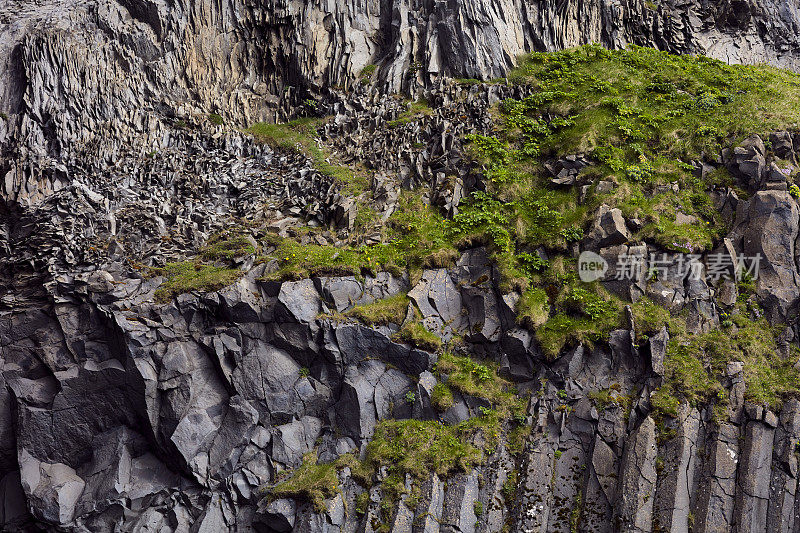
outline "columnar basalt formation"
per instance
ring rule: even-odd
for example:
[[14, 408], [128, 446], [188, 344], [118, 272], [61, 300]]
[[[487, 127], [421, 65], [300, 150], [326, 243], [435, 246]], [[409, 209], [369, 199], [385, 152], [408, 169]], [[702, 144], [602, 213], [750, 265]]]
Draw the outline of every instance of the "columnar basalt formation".
[[[490, 135], [497, 126], [496, 104], [535, 93], [526, 85], [484, 82], [505, 75], [524, 52], [557, 50], [594, 41], [612, 49], [634, 44], [687, 54], [702, 53], [730, 62], [800, 67], [800, 11], [796, 5], [765, 0], [701, 3], [511, 1], [507, 0], [362, 2], [93, 0], [88, 2], [13, 0], [0, 7], [0, 504], [0, 529], [10, 531], [392, 531], [397, 532], [598, 531], [796, 531], [800, 402], [789, 398], [776, 411], [746, 400], [743, 363], [728, 362], [715, 405], [682, 401], [673, 416], [658, 416], [652, 398], [666, 377], [667, 328], [645, 340], [629, 306], [626, 323], [596, 342], [576, 343], [552, 358], [517, 312], [522, 291], [507, 285], [485, 242], [468, 242], [452, 257], [434, 257], [418, 271], [341, 272], [334, 269], [276, 277], [283, 264], [272, 256], [283, 238], [319, 247], [377, 245], [405, 190], [420, 191], [419, 200], [452, 217], [469, 193], [486, 189], [484, 170], [466, 147], [469, 135]], [[796, 319], [800, 292], [799, 209], [780, 172], [800, 161], [800, 136], [782, 130], [765, 139], [756, 136], [695, 163], [698, 175], [724, 170], [739, 181], [713, 190], [713, 205], [731, 225], [721, 244], [727, 254], [763, 257], [754, 295], [773, 325], [784, 324], [775, 356], [788, 358], [797, 342]], [[490, 360], [501, 378], [513, 383], [521, 407], [481, 436], [481, 460], [457, 471], [394, 480], [386, 464], [365, 481], [357, 464], [386, 421], [413, 419], [452, 429], [490, 418], [493, 401], [465, 388], [441, 400], [443, 341], [461, 357]], [[644, 295], [683, 320], [690, 335], [715, 330], [737, 298], [736, 286], [644, 278], [608, 288], [630, 300]], [[624, 251], [661, 252], [653, 243], [628, 243], [638, 224], [604, 203], [572, 249], [610, 257]], [[321, 120], [312, 140], [321, 158], [249, 134], [247, 126], [310, 114]], [[311, 456], [321, 465], [335, 463], [336, 490], [318, 497], [269, 492], [306, 466]], [[588, 153], [547, 162], [553, 188], [578, 186], [581, 200], [616, 186], [610, 181], [585, 182]], [[187, 275], [225, 275], [200, 291], [173, 285], [173, 273], [196, 258], [225, 259], [226, 268], [192, 262]], [[353, 309], [408, 294], [403, 309], [388, 320], [362, 321]], [[353, 166], [370, 176], [356, 193], [320, 164]], [[359, 205], [374, 210], [373, 226], [357, 233]], [[213, 247], [235, 229], [240, 243], [234, 251]], [[427, 102], [422, 111], [400, 94]]]

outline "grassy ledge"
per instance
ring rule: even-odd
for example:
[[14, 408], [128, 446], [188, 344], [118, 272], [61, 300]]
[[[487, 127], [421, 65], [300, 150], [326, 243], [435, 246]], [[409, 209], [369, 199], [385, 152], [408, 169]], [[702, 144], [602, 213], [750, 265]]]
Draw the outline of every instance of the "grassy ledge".
[[240, 270], [188, 261], [180, 263], [169, 263], [165, 267], [152, 269], [151, 274], [164, 276], [165, 280], [157, 290], [154, 295], [156, 302], [163, 303], [168, 302], [178, 295], [190, 292], [212, 292], [223, 288], [235, 282], [245, 273]]
[[[439, 399], [434, 404], [444, 409], [448, 408], [446, 397], [452, 406], [452, 390], [482, 398], [488, 401], [491, 407], [482, 409], [480, 415], [455, 425], [446, 425], [437, 421], [407, 420], [383, 420], [377, 424], [373, 438], [367, 446], [365, 458], [362, 462], [349, 453], [329, 464], [317, 464], [317, 457], [313, 453], [306, 456], [302, 465], [265, 493], [271, 498], [294, 497], [309, 500], [319, 509], [324, 509], [324, 500], [334, 496], [338, 491], [337, 471], [349, 467], [353, 476], [367, 487], [372, 486], [377, 472], [386, 467], [388, 475], [380, 482], [385, 505], [380, 506], [387, 521], [395, 503], [404, 497], [409, 504], [418, 497], [420, 485], [434, 472], [443, 477], [462, 471], [469, 471], [484, 462], [487, 456], [495, 450], [504, 434], [515, 451], [519, 451], [524, 431], [525, 401], [518, 396], [509, 383], [497, 375], [496, 367], [490, 363], [481, 363], [445, 352], [439, 360], [436, 371], [442, 382], [437, 385]], [[406, 492], [405, 479], [409, 474], [414, 482], [411, 492]]]
[[324, 150], [317, 141], [317, 128], [326, 120], [319, 118], [302, 118], [283, 124], [257, 123], [250, 127], [247, 131], [257, 138], [275, 148], [300, 154], [311, 159], [313, 166], [320, 172], [333, 178], [341, 184], [345, 193], [351, 196], [356, 196], [366, 190], [369, 186], [369, 177], [365, 170], [337, 164], [333, 160], [331, 154]]

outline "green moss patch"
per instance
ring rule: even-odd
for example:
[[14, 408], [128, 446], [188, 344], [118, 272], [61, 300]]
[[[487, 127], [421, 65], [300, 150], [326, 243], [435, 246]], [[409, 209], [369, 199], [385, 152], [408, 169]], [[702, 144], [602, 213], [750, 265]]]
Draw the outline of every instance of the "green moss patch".
[[438, 351], [442, 345], [441, 339], [435, 334], [429, 331], [418, 321], [411, 320], [405, 322], [397, 332], [392, 337], [393, 341], [409, 344], [423, 350], [434, 352]]
[[267, 278], [281, 281], [301, 279], [316, 275], [356, 275], [381, 271], [388, 271], [399, 275], [406, 271], [421, 272], [422, 268], [447, 266], [455, 261], [457, 253], [446, 232], [447, 223], [443, 217], [424, 203], [418, 193], [404, 191], [401, 195], [398, 206], [383, 229], [384, 238], [382, 243], [373, 245], [330, 246], [302, 245], [292, 239], [277, 239], [275, 249], [264, 257], [265, 261], [276, 259], [279, 268]]
[[[441, 378], [446, 377], [445, 383], [447, 388], [456, 390], [464, 394], [485, 399], [491, 403], [493, 408], [504, 418], [511, 418], [519, 416], [525, 409], [525, 404], [517, 394], [511, 383], [499, 376], [496, 363], [490, 361], [478, 362], [468, 357], [454, 355], [450, 351], [446, 351], [439, 356], [436, 368], [436, 374]], [[442, 391], [442, 396], [447, 396]]]
[[426, 100], [422, 99], [408, 103], [408, 109], [399, 115], [397, 119], [387, 122], [387, 126], [390, 128], [395, 128], [415, 121], [424, 116], [432, 114], [432, 110]]
[[724, 330], [716, 330], [700, 335], [678, 335], [670, 340], [665, 360], [665, 383], [656, 395], [654, 406], [664, 414], [674, 416], [680, 399], [695, 405], [700, 405], [712, 402], [719, 408], [727, 406], [728, 396], [720, 381], [725, 377], [728, 362], [742, 362], [745, 385], [745, 400], [777, 410], [786, 398], [800, 395], [800, 374], [793, 366], [792, 361], [780, 358], [776, 352], [776, 331], [763, 318], [751, 319], [744, 312], [733, 316], [732, 325]]
[[400, 324], [402, 323], [408, 310], [409, 300], [406, 294], [402, 293], [368, 304], [356, 306], [345, 313], [348, 316], [355, 318], [368, 325], [377, 325]]
[[352, 167], [331, 163], [331, 155], [322, 149], [316, 142], [317, 130], [324, 119], [312, 118], [302, 118], [283, 124], [256, 123], [247, 130], [258, 139], [276, 148], [301, 154], [311, 159], [315, 168], [321, 172], [337, 180], [343, 187], [346, 193], [357, 196], [369, 187], [369, 178], [365, 171], [357, 170]]
[[179, 263], [170, 263], [162, 268], [152, 269], [152, 274], [165, 276], [165, 280], [155, 293], [155, 300], [162, 303], [169, 301], [177, 295], [193, 291], [208, 292], [216, 291], [237, 281], [244, 274], [241, 270], [215, 266], [191, 261]]
[[[447, 425], [431, 420], [382, 420], [376, 426], [373, 437], [367, 446], [364, 460], [359, 462], [353, 454], [347, 454], [327, 465], [316, 464], [316, 453], [306, 456], [302, 465], [267, 492], [270, 498], [295, 497], [307, 499], [319, 508], [324, 505], [324, 499], [334, 496], [338, 490], [337, 471], [345, 467], [350, 467], [352, 476], [368, 487], [376, 481], [376, 473], [385, 469], [387, 475], [381, 482], [382, 495], [389, 511], [400, 498], [405, 497], [413, 501], [420, 485], [434, 473], [445, 478], [457, 472], [467, 472], [484, 462], [487, 456], [495, 451], [502, 439], [510, 445], [521, 442], [526, 428], [521, 422], [526, 405], [524, 399], [516, 395], [510, 383], [498, 376], [496, 365], [492, 363], [481, 363], [445, 352], [440, 358], [436, 370], [440, 378], [447, 374], [447, 383], [438, 383], [434, 390], [434, 404], [441, 410], [446, 410], [453, 402], [451, 387], [464, 393], [486, 399], [492, 407], [481, 409], [480, 415], [455, 425]], [[365, 513], [368, 505], [367, 497], [363, 496], [358, 499], [359, 513]], [[413, 483], [411, 494], [407, 493], [405, 483], [406, 476], [411, 476]]]
[[283, 498], [294, 498], [303, 499], [312, 503], [317, 512], [325, 512], [325, 500], [334, 497], [339, 491], [338, 470], [344, 466], [338, 462], [317, 464], [317, 454], [314, 450], [303, 457], [303, 463], [293, 471], [286, 480], [278, 483], [269, 490], [269, 496], [276, 499]]
[[200, 252], [201, 257], [207, 261], [230, 261], [238, 257], [242, 257], [256, 254], [256, 250], [250, 239], [240, 235], [220, 234], [210, 239]]

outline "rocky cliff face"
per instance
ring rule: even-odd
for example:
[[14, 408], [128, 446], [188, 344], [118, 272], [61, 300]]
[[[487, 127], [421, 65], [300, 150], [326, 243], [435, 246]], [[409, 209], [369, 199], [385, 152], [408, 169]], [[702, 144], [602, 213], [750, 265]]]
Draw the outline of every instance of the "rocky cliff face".
[[[172, 1], [40, 2], [13, 0], [0, 7], [0, 522], [7, 531], [459, 531], [796, 531], [800, 499], [796, 499], [800, 401], [785, 397], [778, 410], [744, 395], [748, 367], [736, 360], [726, 363], [715, 402], [682, 400], [668, 415], [657, 403], [670, 369], [666, 355], [672, 330], [647, 331], [633, 303], [646, 297], [679, 318], [691, 335], [718, 330], [739, 297], [737, 284], [635, 279], [608, 289], [626, 299], [625, 321], [598, 340], [574, 343], [552, 356], [535, 333], [536, 318], [520, 316], [522, 290], [509, 285], [488, 244], [476, 238], [418, 264], [347, 271], [338, 263], [315, 269], [295, 267], [290, 244], [379, 254], [389, 226], [400, 233], [413, 231], [409, 220], [392, 218], [408, 194], [452, 218], [470, 192], [487, 190], [486, 170], [465, 147], [470, 134], [490, 135], [499, 127], [496, 104], [536, 93], [525, 85], [456, 82], [451, 79], [503, 77], [523, 52], [598, 42], [615, 49], [632, 43], [682, 53], [704, 53], [731, 62], [763, 62], [798, 68], [798, 6], [769, 0], [707, 3], [594, 2], [410, 2]], [[739, 185], [714, 188], [711, 207], [730, 223], [719, 248], [731, 256], [762, 254], [764, 261], [749, 304], [778, 330], [775, 358], [794, 358], [800, 278], [797, 242], [800, 213], [781, 170], [800, 161], [800, 137], [781, 130], [764, 139], [756, 136], [696, 162], [693, 174], [731, 173]], [[633, 242], [641, 223], [604, 204], [565, 255], [591, 250], [607, 258], [624, 251], [661, 252], [652, 242]], [[586, 153], [547, 162], [553, 188], [572, 187], [581, 203], [614, 184], [584, 174], [596, 162]], [[239, 128], [301, 114], [322, 116], [305, 151], [272, 136], [269, 144]], [[437, 453], [422, 452], [414, 436], [431, 436]], [[414, 109], [397, 91], [425, 98], [426, 109]], [[421, 463], [398, 470], [396, 464], [406, 451]], [[394, 421], [421, 421], [408, 436]], [[401, 303], [375, 319], [384, 302]]]
[[[5, 114], [18, 118], [5, 125], [0, 144], [19, 143], [32, 155], [64, 157], [99, 139], [137, 140], [153, 148], [159, 141], [158, 124], [171, 118], [184, 119], [193, 113], [220, 113], [241, 126], [290, 114], [306, 97], [339, 86], [348, 88], [368, 65], [380, 65], [378, 87], [390, 91], [412, 91], [440, 77], [487, 78], [503, 76], [519, 55], [530, 50], [555, 50], [596, 41], [612, 48], [635, 44], [682, 53], [704, 53], [728, 62], [746, 63], [769, 62], [793, 68], [798, 66], [797, 34], [800, 12], [791, 2], [760, 1], [666, 3], [593, 1], [568, 3], [485, 0], [478, 2], [162, 2], [146, 0], [111, 2], [34, 2], [11, 0], [0, 7], [0, 74], [0, 96]], [[19, 194], [24, 177], [18, 176], [5, 195]]]

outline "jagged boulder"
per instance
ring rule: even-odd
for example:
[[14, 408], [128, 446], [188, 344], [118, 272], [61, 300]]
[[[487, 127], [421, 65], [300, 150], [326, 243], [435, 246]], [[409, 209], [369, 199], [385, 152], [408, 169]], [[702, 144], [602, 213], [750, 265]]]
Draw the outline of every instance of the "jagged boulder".
[[587, 239], [591, 244], [593, 248], [600, 248], [617, 245], [624, 244], [630, 240], [631, 236], [621, 211], [615, 208], [611, 208], [604, 204], [598, 210], [596, 214], [590, 231]]
[[759, 297], [765, 302], [765, 308], [769, 316], [774, 320], [787, 317], [790, 310], [794, 308], [800, 295], [800, 275], [794, 255], [794, 244], [797, 238], [800, 215], [796, 201], [786, 192], [776, 191], [761, 191], [756, 194], [749, 203], [746, 214], [747, 222], [738, 233], [741, 235], [742, 254], [752, 261], [758, 261], [758, 273], [757, 280]]

